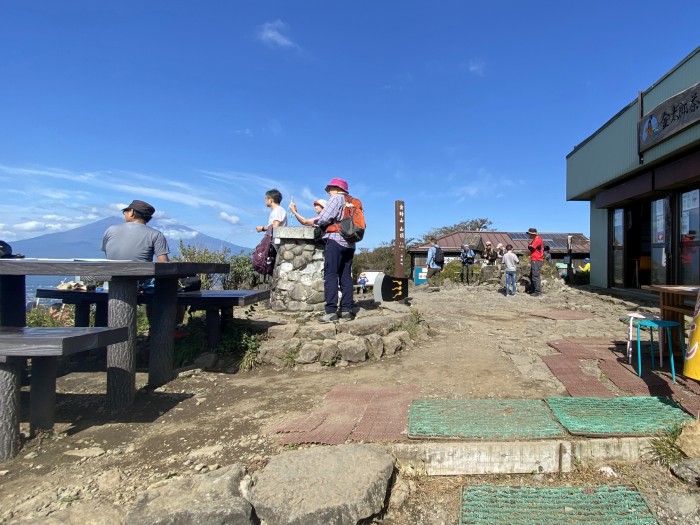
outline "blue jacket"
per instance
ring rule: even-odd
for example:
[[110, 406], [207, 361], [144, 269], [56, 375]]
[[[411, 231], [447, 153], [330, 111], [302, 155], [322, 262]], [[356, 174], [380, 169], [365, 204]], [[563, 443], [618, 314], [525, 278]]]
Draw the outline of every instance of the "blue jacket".
[[436, 248], [435, 246], [431, 246], [431, 247], [428, 251], [427, 263], [429, 268], [441, 269], [443, 267], [442, 266], [434, 262], [434, 258], [436, 253]]
[[[474, 263], [476, 258], [473, 250], [471, 248], [467, 251], [462, 250], [460, 254], [460, 258], [463, 265], [472, 264]], [[467, 261], [468, 258], [471, 259], [471, 263]]]

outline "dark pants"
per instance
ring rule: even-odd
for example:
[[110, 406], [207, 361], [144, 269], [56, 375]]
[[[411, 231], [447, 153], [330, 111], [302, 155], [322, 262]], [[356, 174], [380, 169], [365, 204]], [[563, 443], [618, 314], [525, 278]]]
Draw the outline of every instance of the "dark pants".
[[352, 311], [353, 301], [353, 291], [354, 283], [351, 272], [353, 258], [355, 249], [343, 247], [335, 241], [328, 239], [325, 242], [324, 257], [324, 283], [325, 311], [327, 314], [336, 313], [338, 302], [338, 289], [339, 285], [342, 293], [341, 304], [341, 310], [349, 312]]
[[541, 293], [541, 269], [543, 265], [543, 261], [531, 261], [530, 282], [531, 280], [531, 291], [534, 293]]
[[470, 281], [473, 280], [473, 265], [471, 264], [466, 264], [462, 266], [461, 273], [461, 281], [462, 283], [467, 282], [465, 283], [470, 284]]

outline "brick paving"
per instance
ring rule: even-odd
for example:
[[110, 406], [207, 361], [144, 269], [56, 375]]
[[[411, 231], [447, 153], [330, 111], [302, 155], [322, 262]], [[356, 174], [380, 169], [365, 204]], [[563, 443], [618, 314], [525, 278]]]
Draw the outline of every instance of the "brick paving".
[[[590, 397], [609, 398], [627, 395], [638, 396], [662, 396], [676, 401], [689, 413], [697, 418], [700, 413], [700, 383], [677, 374], [678, 385], [672, 382], [670, 372], [663, 370], [652, 371], [649, 354], [643, 354], [642, 377], [637, 376], [636, 355], [632, 366], [626, 362], [626, 342], [604, 337], [572, 338], [551, 341], [546, 344], [559, 353], [541, 357], [543, 361], [572, 397]], [[271, 431], [281, 434], [279, 444], [341, 444], [349, 441], [362, 442], [394, 442], [407, 440], [406, 429], [408, 412], [411, 402], [420, 396], [419, 388], [411, 386], [337, 385], [324, 396], [323, 404], [316, 411], [281, 424]], [[585, 372], [584, 361], [595, 361], [601, 373], [600, 377]]]
[[[682, 362], [678, 365], [676, 377], [678, 384], [673, 384], [668, 362], [663, 370], [651, 371], [651, 362], [649, 354], [643, 354], [642, 375], [638, 375], [636, 367], [636, 354], [632, 365], [628, 364], [626, 358], [626, 342], [607, 338], [597, 337], [593, 338], [574, 338], [551, 341], [546, 344], [560, 353], [542, 357], [544, 362], [573, 397], [609, 397], [621, 395], [646, 395], [666, 397], [680, 403], [687, 412], [696, 417], [700, 412], [700, 383], [679, 375]], [[598, 368], [618, 392], [611, 390], [601, 380], [584, 372], [581, 360], [596, 360]]]
[[316, 412], [286, 422], [271, 430], [276, 433], [282, 433], [280, 444], [297, 444], [314, 443], [331, 445], [344, 443], [348, 441], [363, 441], [368, 442], [387, 441], [391, 442], [407, 440], [406, 430], [408, 411], [412, 400], [420, 395], [420, 388], [409, 386], [337, 385], [325, 395], [323, 404]]

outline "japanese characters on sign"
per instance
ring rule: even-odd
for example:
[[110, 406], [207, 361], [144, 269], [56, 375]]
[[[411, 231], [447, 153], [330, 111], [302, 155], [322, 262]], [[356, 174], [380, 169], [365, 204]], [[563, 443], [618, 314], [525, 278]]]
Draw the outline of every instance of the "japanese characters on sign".
[[651, 111], [645, 114], [638, 123], [638, 134], [639, 154], [647, 150], [700, 120], [700, 82], [693, 86], [673, 96], [657, 106]]
[[396, 269], [394, 274], [398, 277], [404, 277], [404, 262], [406, 242], [405, 233], [405, 209], [404, 202], [396, 200], [395, 203], [395, 262]]

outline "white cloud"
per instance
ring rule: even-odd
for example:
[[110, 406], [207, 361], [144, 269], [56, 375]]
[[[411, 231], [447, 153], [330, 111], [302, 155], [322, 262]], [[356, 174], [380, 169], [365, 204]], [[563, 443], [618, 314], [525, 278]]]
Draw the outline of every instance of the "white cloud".
[[265, 23], [260, 26], [257, 34], [257, 38], [268, 46], [296, 49], [300, 47], [282, 32], [287, 32], [288, 27], [285, 23], [278, 19], [273, 22], [269, 22]]
[[229, 223], [234, 225], [239, 223], [241, 219], [237, 216], [228, 214], [229, 213], [224, 212], [220, 212], [219, 217], [222, 220]]
[[37, 221], [30, 221], [23, 223], [15, 224], [14, 229], [25, 232], [29, 232], [38, 231], [45, 229], [45, 223]]
[[485, 65], [484, 62], [478, 59], [471, 59], [468, 64], [468, 71], [478, 76], [484, 76]]
[[197, 236], [198, 232], [190, 230], [170, 229], [165, 228], [161, 230], [164, 235], [169, 239], [189, 239], [193, 238]]

